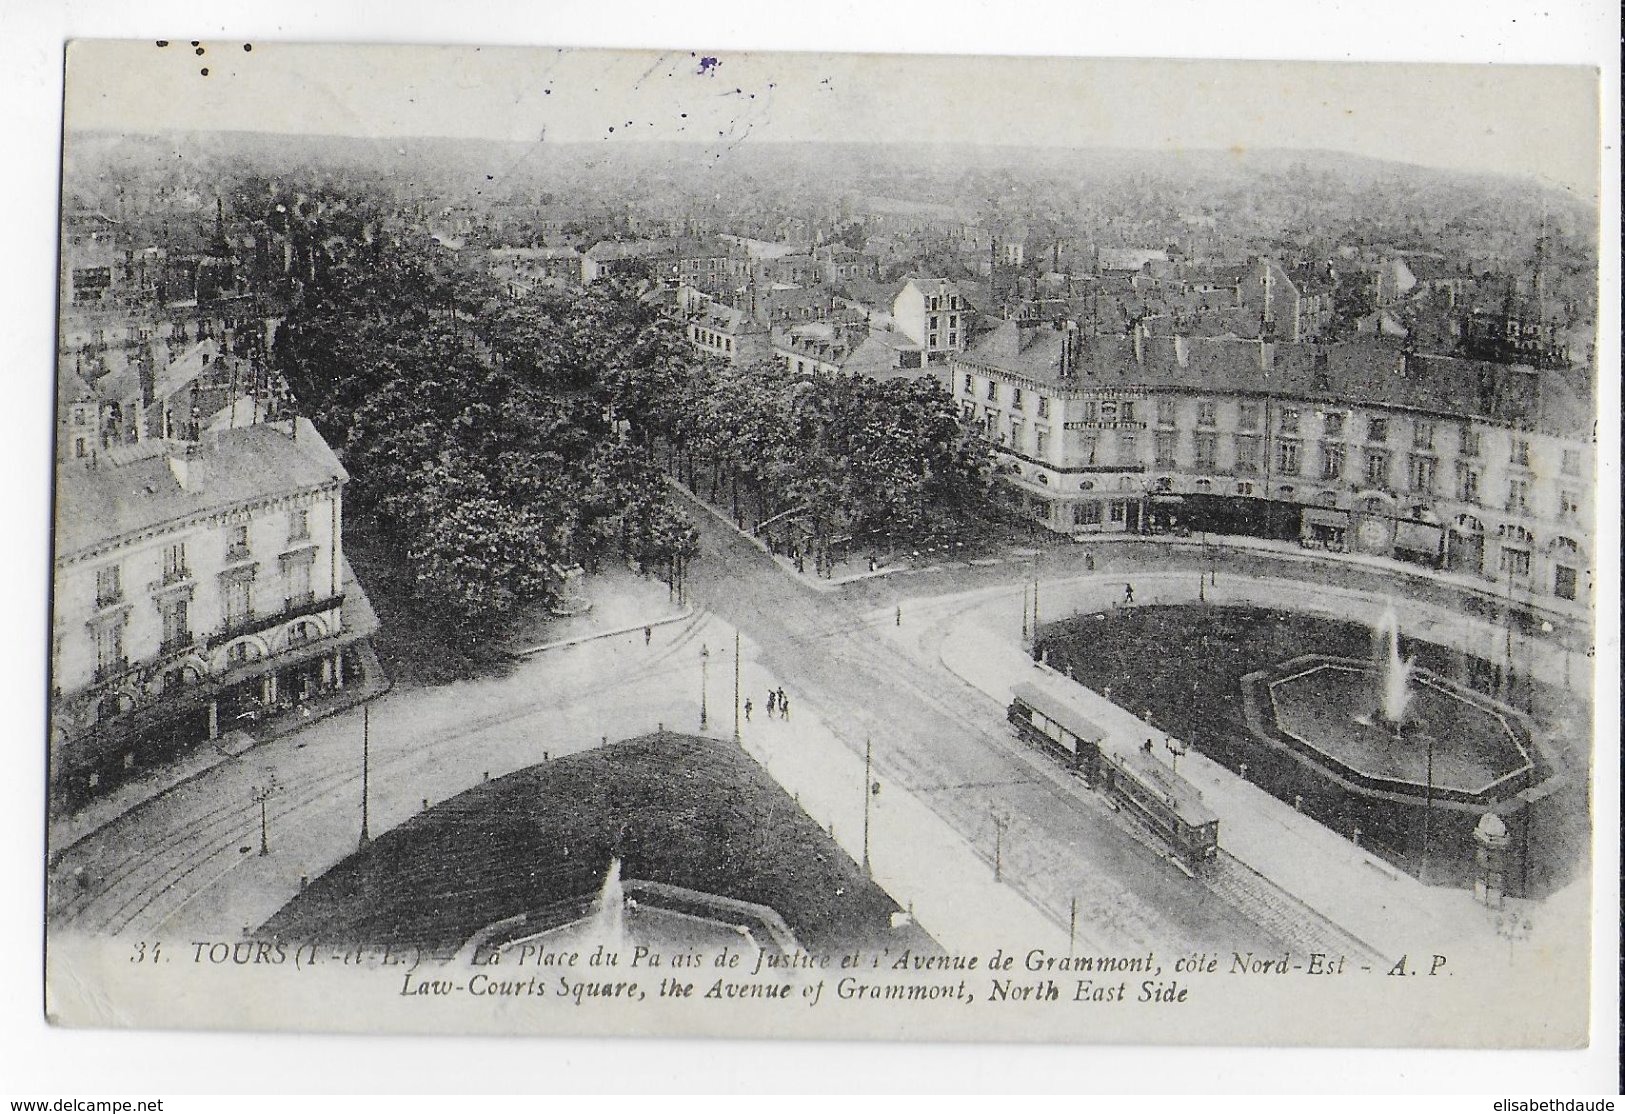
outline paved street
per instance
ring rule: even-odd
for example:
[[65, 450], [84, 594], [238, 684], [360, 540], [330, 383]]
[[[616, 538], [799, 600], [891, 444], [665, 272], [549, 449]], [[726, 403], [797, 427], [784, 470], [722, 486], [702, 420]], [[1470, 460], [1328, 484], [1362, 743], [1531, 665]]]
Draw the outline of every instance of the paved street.
[[[1091, 792], [1013, 740], [999, 698], [973, 683], [976, 667], [944, 668], [952, 618], [974, 607], [979, 624], [1009, 625], [1006, 652], [1017, 646], [1020, 584], [1032, 571], [1025, 562], [956, 567], [822, 591], [791, 575], [732, 528], [696, 506], [704, 554], [689, 574], [689, 611], [677, 614], [648, 581], [649, 613], [663, 620], [646, 646], [641, 629], [559, 647], [524, 659], [503, 677], [392, 692], [371, 709], [370, 828], [375, 835], [484, 778], [664, 725], [691, 732], [699, 726], [702, 645], [710, 650], [707, 691], [710, 731], [726, 738], [732, 731], [732, 641], [742, 632], [741, 685], [755, 708], [743, 744], [858, 860], [863, 856], [865, 739], [882, 792], [869, 799], [869, 849], [875, 877], [948, 947], [969, 951], [1017, 933], [1048, 946], [1105, 949], [1329, 949], [1374, 954], [1367, 944], [1262, 876], [1253, 864], [1227, 855], [1205, 881], [1192, 880], [1167, 861], [1161, 849]], [[91, 932], [235, 933], [264, 921], [300, 887], [354, 850], [360, 826], [362, 712], [357, 709], [219, 765], [91, 835], [64, 854], [55, 871], [60, 922]], [[1179, 565], [1180, 556], [1124, 546], [1119, 555], [1102, 546], [1098, 583], [1130, 568], [1156, 599], [1159, 566]], [[765, 717], [765, 692], [781, 685], [793, 701], [790, 722]], [[1041, 558], [1057, 572], [1085, 556], [1064, 549]], [[269, 853], [261, 856], [258, 792], [270, 785], [264, 816]], [[1052, 616], [1084, 603], [1052, 587]], [[1276, 557], [1240, 555], [1230, 563], [1280, 569]], [[1321, 589], [1300, 585], [1288, 589], [1306, 601]], [[615, 613], [635, 614], [623, 598]]]

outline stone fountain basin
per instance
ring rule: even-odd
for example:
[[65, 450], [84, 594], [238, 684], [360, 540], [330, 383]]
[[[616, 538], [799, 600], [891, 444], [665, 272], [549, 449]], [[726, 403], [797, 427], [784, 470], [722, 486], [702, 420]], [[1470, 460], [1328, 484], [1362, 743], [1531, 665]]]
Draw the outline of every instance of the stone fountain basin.
[[1265, 721], [1263, 725], [1359, 787], [1422, 797], [1430, 791], [1428, 736], [1433, 739], [1431, 789], [1434, 797], [1486, 803], [1515, 793], [1536, 781], [1537, 766], [1526, 725], [1514, 711], [1425, 670], [1416, 670], [1410, 678], [1410, 698], [1401, 739], [1379, 716], [1383, 673], [1377, 664], [1350, 659], [1311, 655], [1246, 678], [1244, 685], [1253, 713]]

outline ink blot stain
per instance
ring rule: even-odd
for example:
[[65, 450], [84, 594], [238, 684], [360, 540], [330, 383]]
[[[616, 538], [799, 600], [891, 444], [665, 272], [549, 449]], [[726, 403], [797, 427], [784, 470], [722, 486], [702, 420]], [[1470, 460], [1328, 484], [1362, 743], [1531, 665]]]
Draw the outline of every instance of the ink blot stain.
[[243, 48], [244, 52], [252, 52], [252, 43], [244, 43]]
[[205, 54], [205, 48], [197, 47], [195, 51], [195, 55], [201, 56]]
[[200, 71], [201, 76], [208, 77], [210, 72], [208, 67], [203, 67]]
[[715, 69], [720, 65], [720, 61], [717, 57], [707, 56], [701, 58], [697, 72], [703, 75], [708, 75], [714, 73]]
[[156, 46], [160, 48], [167, 47], [169, 44], [167, 40], [156, 40]]
[[194, 47], [198, 47], [201, 41], [195, 40], [190, 41], [190, 45]]

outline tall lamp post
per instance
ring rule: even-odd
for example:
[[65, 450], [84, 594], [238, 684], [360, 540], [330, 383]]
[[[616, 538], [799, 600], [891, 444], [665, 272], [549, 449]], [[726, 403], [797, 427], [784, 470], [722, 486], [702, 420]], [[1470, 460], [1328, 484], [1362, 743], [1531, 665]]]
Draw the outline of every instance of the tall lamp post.
[[1434, 777], [1434, 748], [1435, 740], [1431, 731], [1424, 732], [1426, 744], [1426, 780], [1421, 872], [1421, 881], [1426, 884], [1429, 871], [1429, 864], [1431, 817]]
[[878, 783], [874, 782], [872, 776], [872, 742], [870, 737], [866, 736], [865, 747], [864, 800], [863, 823], [863, 867], [865, 875], [872, 878], [870, 851], [871, 799], [878, 790]]
[[740, 718], [741, 712], [740, 689], [740, 633], [736, 630], [734, 640], [733, 671], [733, 702], [734, 706], [733, 725], [733, 741], [738, 745], [741, 741], [741, 727]]
[[990, 813], [995, 830], [994, 882], [1002, 882], [1002, 848], [1004, 831], [1009, 822], [1009, 817], [996, 810]]
[[369, 818], [370, 717], [370, 704], [363, 704], [363, 739], [361, 801], [361, 828], [358, 846], [363, 849], [370, 843]]
[[269, 854], [268, 840], [267, 801], [279, 790], [274, 772], [265, 786], [256, 786], [251, 788], [251, 799], [259, 805], [260, 819], [260, 837], [259, 856], [265, 856]]
[[702, 677], [700, 723], [700, 728], [702, 732], [708, 728], [708, 711], [707, 700], [709, 653], [708, 646], [702, 644], [701, 654], [702, 670]]

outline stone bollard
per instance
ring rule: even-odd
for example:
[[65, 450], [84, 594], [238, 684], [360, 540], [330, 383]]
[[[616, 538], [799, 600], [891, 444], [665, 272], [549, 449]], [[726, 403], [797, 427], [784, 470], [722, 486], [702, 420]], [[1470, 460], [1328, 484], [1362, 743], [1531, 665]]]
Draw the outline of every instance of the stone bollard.
[[1353, 842], [1356, 847], [1361, 847], [1361, 838], [1363, 834], [1362, 829], [1357, 826], [1353, 829]]
[[426, 797], [422, 799], [422, 809], [426, 811], [429, 807], [429, 799]]
[[1246, 763], [1241, 763], [1239, 767], [1239, 776], [1244, 780], [1247, 778], [1248, 764]]
[[302, 891], [308, 887], [308, 875], [301, 875], [299, 881], [299, 889]]
[[490, 781], [490, 772], [485, 770], [482, 774], [482, 781]]
[[1302, 812], [1302, 807], [1303, 799], [1301, 794], [1294, 796], [1294, 807], [1296, 811]]

